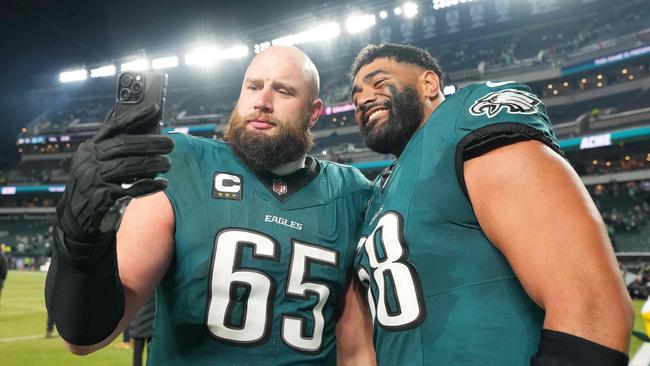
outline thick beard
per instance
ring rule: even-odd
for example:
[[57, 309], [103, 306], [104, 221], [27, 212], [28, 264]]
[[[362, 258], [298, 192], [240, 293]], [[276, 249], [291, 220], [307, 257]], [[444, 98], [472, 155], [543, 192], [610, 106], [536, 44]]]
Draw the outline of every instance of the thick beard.
[[420, 101], [417, 91], [412, 87], [405, 87], [403, 91], [399, 91], [395, 88], [391, 88], [392, 98], [384, 105], [389, 109], [390, 113], [386, 122], [382, 125], [374, 128], [370, 128], [363, 124], [360, 131], [366, 145], [373, 151], [384, 154], [392, 154], [399, 156], [408, 143], [410, 139], [419, 127], [424, 115], [424, 108]]
[[290, 122], [271, 119], [276, 127], [276, 135], [270, 136], [262, 132], [247, 129], [247, 118], [238, 115], [235, 108], [231, 115], [228, 127], [224, 133], [224, 139], [228, 142], [232, 149], [252, 170], [257, 171], [273, 170], [286, 163], [298, 160], [313, 148], [313, 137], [309, 129], [308, 123], [309, 113], [302, 117], [303, 123], [297, 128], [292, 127]]

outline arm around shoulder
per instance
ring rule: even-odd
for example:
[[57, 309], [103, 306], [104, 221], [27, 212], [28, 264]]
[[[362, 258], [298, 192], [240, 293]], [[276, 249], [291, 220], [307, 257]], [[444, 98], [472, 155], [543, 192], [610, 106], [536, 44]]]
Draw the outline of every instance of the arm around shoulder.
[[354, 277], [350, 282], [346, 291], [345, 300], [342, 314], [336, 326], [337, 350], [337, 366], [367, 366], [376, 365], [375, 354], [372, 340], [373, 328], [372, 320], [367, 310], [368, 308], [361, 292], [362, 286]]

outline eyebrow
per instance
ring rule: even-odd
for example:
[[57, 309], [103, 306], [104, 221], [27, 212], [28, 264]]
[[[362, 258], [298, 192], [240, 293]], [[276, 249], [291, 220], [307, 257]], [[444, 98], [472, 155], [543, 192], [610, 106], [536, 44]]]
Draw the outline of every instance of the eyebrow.
[[257, 83], [262, 82], [264, 81], [260, 78], [245, 78], [244, 82], [247, 83]]
[[[281, 89], [279, 88], [285, 89], [294, 95], [297, 94], [297, 89], [294, 87], [284, 82], [275, 80], [271, 83], [271, 87], [274, 89]], [[264, 80], [261, 78], [247, 78], [244, 80], [246, 84], [247, 83], [255, 84], [264, 83]]]
[[[378, 69], [366, 75], [362, 80], [365, 84], [366, 83], [374, 77], [378, 75], [379, 74], [391, 74], [387, 71], [382, 69]], [[357, 85], [355, 84], [352, 89], [351, 92], [351, 99], [353, 98], [355, 94], [361, 91], [361, 88]]]

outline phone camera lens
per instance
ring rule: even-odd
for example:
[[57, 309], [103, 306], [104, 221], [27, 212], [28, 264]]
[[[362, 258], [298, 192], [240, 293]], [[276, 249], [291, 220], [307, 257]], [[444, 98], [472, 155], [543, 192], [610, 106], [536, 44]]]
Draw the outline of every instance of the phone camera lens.
[[129, 86], [133, 81], [133, 79], [131, 75], [129, 74], [123, 74], [120, 80], [121, 85], [127, 87], [125, 86]]
[[143, 86], [141, 82], [137, 81], [131, 85], [131, 89], [134, 93], [138, 93], [142, 91]]
[[131, 95], [131, 91], [129, 89], [125, 88], [124, 88], [120, 90], [119, 95], [120, 100], [124, 102], [128, 101]]

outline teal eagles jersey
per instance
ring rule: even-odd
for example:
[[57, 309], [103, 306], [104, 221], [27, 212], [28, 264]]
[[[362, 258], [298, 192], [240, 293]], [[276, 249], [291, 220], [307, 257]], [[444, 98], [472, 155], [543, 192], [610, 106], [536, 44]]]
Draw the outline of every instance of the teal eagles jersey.
[[148, 365], [334, 365], [336, 360], [335, 321], [353, 263], [355, 250], [371, 183], [355, 168], [309, 158], [312, 181], [302, 181], [301, 189], [294, 189], [306, 168], [285, 177], [257, 176], [221, 141], [171, 134], [176, 145], [171, 155], [172, 169], [162, 176], [170, 181], [166, 193], [172, 203], [175, 221], [175, 248], [171, 266], [156, 291], [156, 315]]
[[474, 365], [514, 366], [529, 365], [530, 357], [536, 352], [544, 314], [527, 295], [504, 257], [490, 242], [480, 227], [466, 193], [463, 176], [463, 161], [509, 143], [533, 139], [541, 141], [559, 153], [559, 147], [542, 103], [526, 86], [513, 82], [489, 82], [467, 86], [445, 100], [414, 135], [397, 161], [375, 180], [355, 261], [355, 266], [360, 279], [369, 286], [368, 295], [374, 322], [374, 341], [379, 365]]

